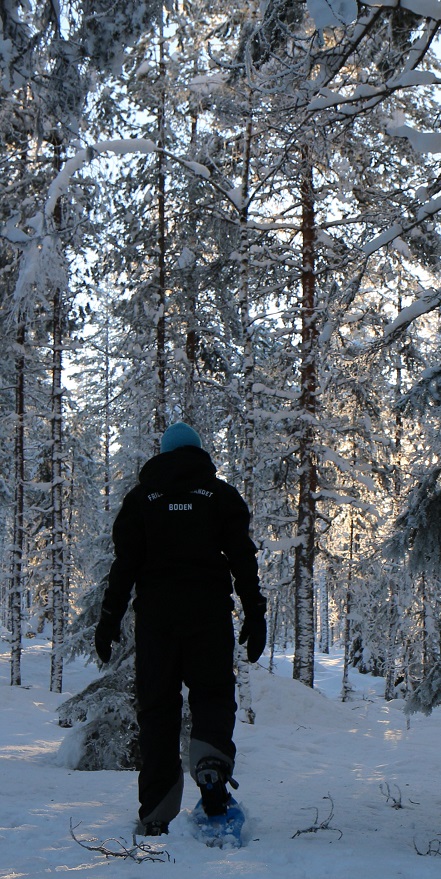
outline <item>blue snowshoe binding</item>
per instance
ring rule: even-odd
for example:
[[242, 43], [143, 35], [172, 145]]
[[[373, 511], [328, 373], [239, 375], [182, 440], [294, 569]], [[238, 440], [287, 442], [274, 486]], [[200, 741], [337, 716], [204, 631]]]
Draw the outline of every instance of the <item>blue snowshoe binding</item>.
[[217, 758], [212, 757], [208, 757], [200, 760], [196, 768], [196, 780], [200, 790], [203, 808], [207, 816], [226, 815], [231, 796], [225, 784], [229, 783], [236, 790], [239, 784], [231, 777], [228, 765], [223, 761]]

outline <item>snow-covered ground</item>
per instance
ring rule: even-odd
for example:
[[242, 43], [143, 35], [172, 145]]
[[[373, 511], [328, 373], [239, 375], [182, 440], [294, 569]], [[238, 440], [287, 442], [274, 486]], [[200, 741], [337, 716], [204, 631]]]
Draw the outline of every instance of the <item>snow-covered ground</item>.
[[[33, 879], [72, 872], [87, 879], [133, 879], [155, 872], [155, 876], [196, 879], [223, 879], [230, 876], [251, 879], [395, 879], [422, 879], [441, 876], [441, 856], [434, 853], [441, 844], [441, 708], [436, 709], [430, 717], [413, 716], [409, 730], [399, 702], [386, 705], [380, 698], [382, 681], [354, 673], [350, 676], [355, 690], [353, 701], [343, 704], [339, 701], [342, 671], [341, 653], [317, 657], [316, 691], [292, 681], [289, 657], [278, 657], [275, 675], [270, 675], [262, 668], [252, 668], [252, 684], [256, 723], [252, 726], [239, 722], [236, 727], [238, 796], [247, 809], [246, 845], [240, 849], [210, 849], [191, 837], [187, 812], [197, 800], [197, 790], [190, 778], [186, 777], [183, 811], [172, 824], [169, 836], [151, 841], [153, 856], [163, 859], [158, 863], [110, 857], [80, 847], [70, 834], [70, 821], [78, 838], [90, 845], [112, 837], [115, 852], [132, 845], [132, 829], [137, 812], [137, 776], [135, 772], [75, 772], [61, 765], [57, 753], [66, 732], [57, 725], [56, 708], [68, 693], [75, 693], [97, 675], [96, 669], [79, 661], [65, 667], [65, 693], [61, 697], [48, 691], [50, 657], [48, 643], [29, 641], [24, 650], [22, 688], [10, 688], [8, 644], [0, 641], [0, 879]], [[423, 852], [431, 850], [433, 854], [418, 856], [415, 845]]]

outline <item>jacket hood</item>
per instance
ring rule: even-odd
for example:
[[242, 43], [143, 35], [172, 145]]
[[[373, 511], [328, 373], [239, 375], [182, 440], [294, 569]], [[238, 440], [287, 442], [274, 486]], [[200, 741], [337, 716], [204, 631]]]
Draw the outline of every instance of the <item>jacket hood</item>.
[[190, 490], [201, 486], [206, 482], [214, 478], [216, 474], [216, 468], [207, 452], [195, 446], [187, 446], [178, 448], [170, 452], [165, 452], [150, 458], [142, 468], [139, 477], [140, 483], [144, 486], [148, 486], [150, 490], [165, 491], [169, 489], [180, 490]]

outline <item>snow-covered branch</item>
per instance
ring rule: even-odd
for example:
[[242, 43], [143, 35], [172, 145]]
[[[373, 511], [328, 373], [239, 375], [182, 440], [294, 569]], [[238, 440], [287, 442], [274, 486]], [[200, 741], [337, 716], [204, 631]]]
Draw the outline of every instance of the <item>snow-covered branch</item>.
[[408, 306], [402, 309], [394, 321], [393, 321], [385, 327], [384, 335], [389, 339], [412, 323], [417, 318], [424, 314], [428, 313], [441, 305], [441, 290], [435, 290], [425, 291], [421, 297]]
[[441, 134], [437, 132], [420, 132], [408, 125], [401, 125], [403, 126], [389, 127], [387, 134], [396, 137], [407, 138], [413, 149], [417, 152], [424, 154], [430, 153], [435, 154], [441, 153]]
[[441, 196], [438, 196], [423, 204], [417, 213], [415, 220], [405, 223], [395, 223], [363, 247], [363, 252], [368, 256], [370, 256], [382, 248], [390, 244], [398, 238], [406, 234], [419, 225], [425, 220], [441, 211]]
[[[136, 153], [145, 154], [162, 152], [164, 156], [198, 176], [208, 181], [212, 187], [238, 211], [242, 209], [242, 201], [236, 189], [226, 190], [211, 178], [210, 169], [198, 162], [188, 160], [158, 146], [149, 138], [131, 138], [125, 139], [109, 140], [98, 142], [86, 148], [79, 150], [72, 158], [68, 159], [62, 169], [50, 185], [45, 208], [45, 218], [49, 221], [52, 217], [58, 200], [68, 189], [73, 176], [96, 157], [105, 153], [112, 153], [119, 156]], [[13, 230], [15, 235], [19, 234], [17, 230]]]
[[128, 139], [108, 140], [95, 143], [93, 146], [79, 150], [72, 158], [68, 159], [49, 187], [48, 196], [45, 207], [46, 220], [52, 218], [58, 199], [68, 190], [72, 176], [81, 169], [98, 155], [109, 152], [119, 155], [125, 155], [131, 153], [149, 154], [156, 151], [157, 147], [152, 140], [141, 138]]
[[328, 27], [339, 27], [351, 24], [356, 19], [358, 10], [357, 4], [356, 0], [307, 0], [307, 8], [318, 29], [322, 29]]

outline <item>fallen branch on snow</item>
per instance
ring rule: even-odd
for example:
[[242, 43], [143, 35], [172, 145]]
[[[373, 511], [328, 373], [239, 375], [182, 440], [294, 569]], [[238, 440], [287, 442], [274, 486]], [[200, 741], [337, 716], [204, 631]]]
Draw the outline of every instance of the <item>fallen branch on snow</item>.
[[316, 815], [314, 823], [308, 827], [297, 831], [291, 838], [293, 839], [298, 837], [303, 834], [310, 833], [316, 833], [321, 830], [329, 830], [338, 834], [338, 838], [341, 839], [343, 835], [342, 831], [339, 829], [331, 826], [331, 822], [334, 816], [334, 804], [331, 796], [329, 794], [322, 798], [330, 801], [330, 810], [328, 816], [319, 823], [319, 810], [315, 808]]
[[389, 784], [386, 782], [380, 784], [380, 791], [385, 798], [387, 803], [391, 802], [391, 807], [398, 810], [404, 808], [402, 804], [402, 797], [400, 788], [395, 784], [394, 787], [396, 788], [397, 794], [395, 795], [392, 794]]
[[423, 851], [419, 849], [414, 838], [414, 847], [417, 854], [423, 856], [432, 855], [434, 856], [441, 855], [441, 839], [434, 839], [429, 841], [427, 851]]
[[78, 839], [75, 833], [80, 824], [73, 826], [71, 818], [70, 820], [70, 833], [75, 842], [82, 847], [90, 851], [103, 854], [106, 858], [113, 857], [133, 860], [138, 863], [145, 861], [150, 861], [169, 862], [172, 860], [169, 852], [164, 849], [158, 850], [153, 847], [148, 843], [137, 843], [134, 835], [131, 848], [124, 839], [109, 838], [100, 842], [95, 837], [86, 841]]

